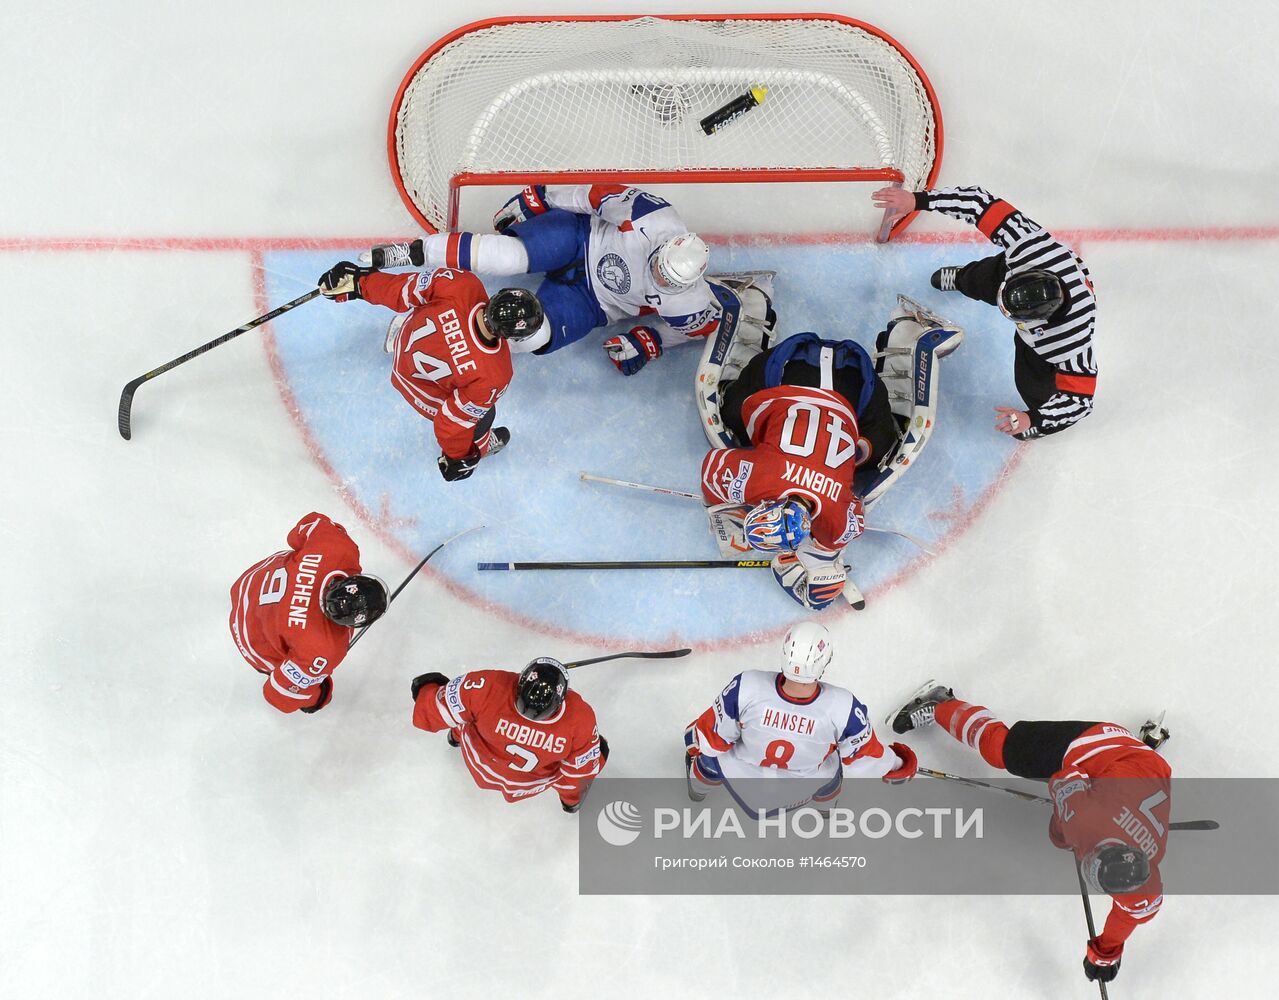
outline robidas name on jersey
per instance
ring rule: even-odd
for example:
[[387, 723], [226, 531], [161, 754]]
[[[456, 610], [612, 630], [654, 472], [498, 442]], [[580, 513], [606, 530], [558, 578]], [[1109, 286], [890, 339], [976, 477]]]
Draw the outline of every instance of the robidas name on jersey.
[[553, 734], [539, 728], [535, 728], [525, 724], [502, 718], [495, 726], [495, 733], [520, 745], [562, 756], [567, 750], [567, 741], [566, 737]]

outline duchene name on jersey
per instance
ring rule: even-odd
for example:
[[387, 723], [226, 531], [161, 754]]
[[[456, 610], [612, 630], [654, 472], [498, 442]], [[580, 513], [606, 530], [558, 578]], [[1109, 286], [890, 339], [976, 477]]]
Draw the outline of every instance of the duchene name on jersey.
[[317, 571], [324, 557], [319, 553], [308, 553], [301, 557], [298, 570], [295, 576], [293, 591], [290, 597], [287, 627], [295, 627], [306, 628], [308, 612], [316, 581]]

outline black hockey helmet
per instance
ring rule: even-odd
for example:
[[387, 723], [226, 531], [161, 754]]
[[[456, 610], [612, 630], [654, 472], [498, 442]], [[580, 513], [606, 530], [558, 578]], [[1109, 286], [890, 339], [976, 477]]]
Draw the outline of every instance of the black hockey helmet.
[[1084, 856], [1082, 863], [1085, 879], [1093, 890], [1112, 895], [1133, 892], [1149, 880], [1151, 873], [1149, 861], [1145, 853], [1127, 844], [1112, 843], [1095, 848]]
[[322, 598], [322, 609], [327, 618], [344, 627], [353, 628], [366, 626], [377, 620], [385, 612], [388, 602], [386, 588], [382, 581], [372, 576], [359, 574], [334, 579], [325, 589]]
[[550, 657], [539, 657], [528, 664], [519, 675], [516, 691], [516, 710], [529, 721], [543, 721], [558, 711], [563, 702], [568, 689], [568, 675], [562, 663]]
[[509, 340], [519, 341], [531, 336], [539, 330], [544, 320], [544, 310], [536, 295], [524, 288], [504, 288], [491, 297], [483, 312], [486, 324], [492, 335]]
[[1049, 271], [1040, 269], [1034, 269], [1009, 274], [999, 288], [998, 298], [1000, 308], [1010, 319], [1025, 321], [1046, 320], [1065, 304], [1067, 298], [1061, 278]]

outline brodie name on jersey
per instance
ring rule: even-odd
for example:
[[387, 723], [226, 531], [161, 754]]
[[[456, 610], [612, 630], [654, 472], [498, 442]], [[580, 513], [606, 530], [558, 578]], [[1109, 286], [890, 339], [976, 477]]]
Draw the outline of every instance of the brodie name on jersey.
[[497, 735], [507, 738], [518, 744], [562, 756], [567, 750], [568, 745], [565, 737], [503, 718], [496, 725], [494, 730]]

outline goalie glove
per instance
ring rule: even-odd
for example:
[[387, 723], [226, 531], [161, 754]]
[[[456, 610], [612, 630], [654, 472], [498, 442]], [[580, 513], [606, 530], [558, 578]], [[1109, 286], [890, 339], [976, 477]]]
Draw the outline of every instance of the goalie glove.
[[341, 261], [321, 276], [317, 283], [322, 294], [326, 297], [338, 302], [362, 298], [359, 283], [360, 277], [373, 272], [372, 268], [362, 267], [349, 261]]
[[546, 200], [546, 189], [544, 185], [528, 186], [516, 196], [507, 201], [495, 215], [493, 224], [496, 232], [504, 233], [510, 226], [546, 212], [549, 207]]
[[655, 330], [644, 326], [636, 326], [627, 333], [607, 339], [602, 345], [610, 360], [623, 376], [630, 376], [640, 371], [650, 360], [654, 360], [662, 355], [663, 351], [661, 335]]
[[827, 607], [842, 595], [847, 577], [847, 571], [838, 555], [832, 560], [810, 570], [801, 561], [796, 553], [783, 552], [772, 559], [772, 571], [779, 585], [799, 604], [809, 610], [820, 610]]

